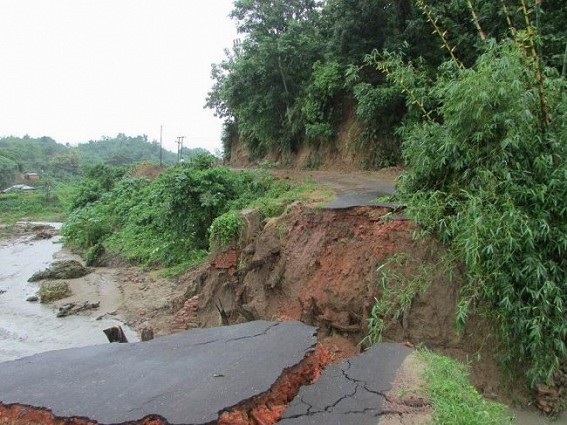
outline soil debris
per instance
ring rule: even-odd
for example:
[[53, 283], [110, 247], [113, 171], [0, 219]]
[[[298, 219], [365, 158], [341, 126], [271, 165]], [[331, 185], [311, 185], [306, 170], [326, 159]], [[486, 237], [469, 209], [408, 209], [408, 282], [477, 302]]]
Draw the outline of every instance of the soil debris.
[[222, 413], [219, 417], [218, 425], [272, 425], [280, 420], [287, 406], [297, 394], [302, 386], [313, 384], [320, 376], [324, 368], [330, 361], [329, 352], [322, 346], [318, 344], [314, 351], [306, 356], [304, 360], [296, 366], [284, 371], [268, 392], [235, 408]]
[[392, 388], [387, 393], [383, 408], [386, 414], [381, 416], [378, 425], [406, 425], [432, 423], [431, 408], [425, 389], [425, 383], [421, 377], [421, 374], [425, 367], [425, 365], [416, 352], [412, 352], [404, 361], [398, 371], [395, 378], [392, 383]]

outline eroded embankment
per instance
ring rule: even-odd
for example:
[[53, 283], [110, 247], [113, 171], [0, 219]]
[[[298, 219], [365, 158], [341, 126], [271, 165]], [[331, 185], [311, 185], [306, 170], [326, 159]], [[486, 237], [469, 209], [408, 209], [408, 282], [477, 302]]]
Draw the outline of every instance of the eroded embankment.
[[[175, 329], [215, 326], [222, 322], [235, 323], [258, 319], [279, 320], [292, 319], [320, 327], [319, 339], [336, 359], [345, 358], [361, 350], [359, 343], [367, 332], [368, 319], [375, 299], [384, 295], [379, 268], [394, 258], [401, 258], [396, 272], [403, 278], [390, 281], [391, 285], [404, 284], [403, 279], [418, 275], [429, 280], [429, 286], [414, 298], [399, 319], [387, 323], [385, 340], [422, 344], [465, 360], [472, 360], [468, 353], [484, 356], [490, 334], [486, 324], [474, 320], [460, 333], [455, 330], [455, 309], [460, 278], [459, 270], [442, 268], [444, 250], [431, 240], [412, 238], [414, 227], [411, 222], [395, 216], [386, 208], [364, 207], [336, 210], [313, 208], [295, 203], [283, 216], [263, 223], [254, 211], [245, 212], [245, 217], [248, 224], [243, 241], [217, 253], [209, 264], [187, 274], [182, 280], [187, 286], [187, 292], [174, 303], [178, 311], [173, 325]], [[474, 367], [474, 379], [479, 388], [490, 395], [497, 393], [496, 368], [488, 352]]]

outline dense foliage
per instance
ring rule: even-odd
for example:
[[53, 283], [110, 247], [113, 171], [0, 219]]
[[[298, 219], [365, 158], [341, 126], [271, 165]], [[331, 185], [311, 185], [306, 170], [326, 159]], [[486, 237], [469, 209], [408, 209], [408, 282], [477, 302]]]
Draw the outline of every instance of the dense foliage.
[[260, 172], [233, 172], [224, 167], [215, 166], [216, 158], [210, 155], [197, 155], [188, 161], [177, 165], [165, 171], [152, 181], [144, 177], [136, 178], [123, 170], [101, 166], [86, 178], [73, 203], [75, 207], [64, 227], [63, 233], [67, 242], [87, 251], [89, 257], [99, 255], [106, 250], [120, 254], [130, 260], [144, 264], [171, 266], [202, 257], [209, 248], [209, 240], [225, 243], [238, 235], [239, 229], [235, 211], [252, 204], [258, 206], [265, 216], [281, 213], [284, 205], [298, 195], [289, 196], [291, 188], [288, 184], [276, 181], [268, 175]]
[[[456, 57], [440, 66], [431, 85], [422, 85], [427, 81], [418, 67], [404, 64], [399, 57], [389, 54], [371, 56], [382, 70], [406, 91], [410, 104], [425, 115], [423, 121], [404, 127], [404, 157], [411, 170], [402, 178], [399, 188], [401, 198], [408, 203], [407, 213], [426, 229], [450, 245], [465, 263], [469, 279], [462, 291], [458, 317], [463, 322], [471, 308], [479, 307], [498, 324], [509, 367], [517, 367], [518, 359], [522, 361], [532, 385], [552, 379], [567, 356], [567, 318], [564, 313], [567, 302], [567, 135], [567, 82], [555, 69], [543, 67], [542, 58], [537, 52], [541, 38], [536, 37], [536, 28], [530, 24], [526, 29], [514, 33], [514, 40], [485, 41], [483, 52], [470, 68]], [[526, 23], [530, 19], [526, 9]]]
[[18, 164], [10, 158], [0, 155], [0, 189], [7, 186], [14, 181], [18, 170]]
[[[260, 0], [237, 0], [232, 15], [241, 36], [223, 62], [213, 66], [214, 87], [209, 94], [207, 105], [225, 120], [225, 154], [229, 154], [232, 141], [239, 139], [247, 145], [253, 155], [260, 157], [269, 151], [280, 155], [281, 160], [304, 144], [318, 145], [334, 143], [340, 125], [352, 110], [363, 130], [350, 145], [366, 154], [365, 166], [377, 167], [399, 161], [400, 140], [394, 131], [400, 122], [409, 119], [402, 92], [373, 67], [365, 64], [364, 57], [374, 49], [403, 52], [407, 59], [420, 61], [425, 73], [435, 74], [437, 66], [451, 55], [440, 47], [447, 44], [457, 49], [464, 64], [471, 66], [482, 51], [475, 22], [480, 22], [483, 36], [502, 40], [510, 34], [510, 27], [522, 29], [525, 20], [516, 0], [476, 0], [474, 4], [477, 20], [472, 19], [467, 0], [398, 1], [374, 0], [279, 0], [268, 2]], [[565, 51], [567, 4], [562, 0], [547, 0], [540, 18], [542, 30], [541, 55], [545, 64], [561, 70]], [[429, 20], [443, 33], [442, 41], [433, 34]]]
[[17, 165], [17, 171], [22, 172], [34, 172], [39, 173], [43, 170], [47, 170], [49, 162], [51, 159], [67, 150], [65, 146], [48, 137], [32, 138], [28, 136], [24, 136], [23, 138], [11, 137], [0, 138], [0, 156], [7, 158]]
[[[132, 137], [122, 134], [118, 134], [115, 138], [104, 137], [99, 140], [92, 140], [86, 143], [80, 143], [76, 148], [78, 154], [82, 162], [88, 160], [89, 164], [96, 163], [101, 163], [113, 166], [120, 166], [149, 161], [154, 162], [159, 162], [160, 154], [160, 144], [155, 140], [150, 142], [146, 136], [140, 136]], [[166, 165], [171, 165], [177, 162], [177, 154], [164, 149], [162, 151], [162, 163]], [[183, 159], [188, 159], [194, 155], [207, 152], [207, 151], [201, 148], [192, 149], [184, 147], [182, 154]]]

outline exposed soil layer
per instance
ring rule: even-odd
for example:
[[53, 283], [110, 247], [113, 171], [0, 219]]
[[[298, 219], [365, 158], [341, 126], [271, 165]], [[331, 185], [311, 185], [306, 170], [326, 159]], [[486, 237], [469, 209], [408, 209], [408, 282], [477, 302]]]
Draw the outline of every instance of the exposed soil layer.
[[428, 423], [432, 423], [431, 409], [431, 405], [425, 389], [425, 383], [421, 375], [426, 365], [419, 359], [418, 355], [414, 352], [405, 359], [402, 365], [398, 370], [391, 389], [386, 395], [386, 400], [383, 407], [385, 413], [380, 418], [378, 425], [407, 425]]
[[331, 143], [311, 144], [304, 144], [295, 152], [285, 152], [280, 149], [275, 149], [268, 152], [261, 158], [255, 158], [246, 145], [236, 137], [231, 140], [229, 156], [230, 165], [237, 167], [248, 167], [256, 165], [261, 162], [276, 163], [281, 166], [298, 169], [316, 169], [350, 171], [363, 169], [367, 163], [369, 150], [358, 147], [355, 141], [364, 140], [361, 136], [365, 128], [363, 123], [356, 117], [354, 108], [351, 104], [346, 110], [337, 132], [336, 140]]

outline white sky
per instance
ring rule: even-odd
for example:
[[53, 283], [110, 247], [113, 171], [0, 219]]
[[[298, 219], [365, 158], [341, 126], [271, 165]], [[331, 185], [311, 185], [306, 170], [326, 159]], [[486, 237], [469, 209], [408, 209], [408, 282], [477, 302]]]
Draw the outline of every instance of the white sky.
[[176, 151], [175, 139], [183, 134], [186, 148], [203, 147], [212, 151], [220, 147], [221, 120], [213, 116], [213, 110], [203, 109], [207, 93], [214, 84], [210, 78], [211, 64], [219, 62], [224, 58], [223, 48], [230, 48], [236, 35], [235, 23], [227, 17], [232, 8], [232, 0], [0, 0], [0, 136], [28, 134], [33, 137], [48, 136], [59, 142], [75, 144], [121, 133], [131, 136], [146, 134], [150, 140], [159, 140], [160, 124], [164, 126], [164, 147]]

